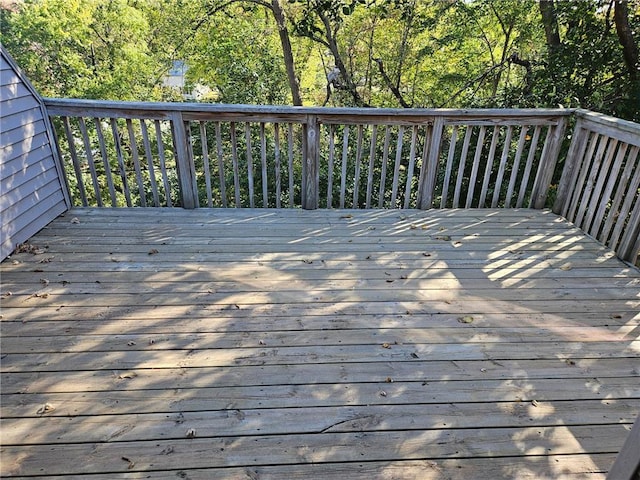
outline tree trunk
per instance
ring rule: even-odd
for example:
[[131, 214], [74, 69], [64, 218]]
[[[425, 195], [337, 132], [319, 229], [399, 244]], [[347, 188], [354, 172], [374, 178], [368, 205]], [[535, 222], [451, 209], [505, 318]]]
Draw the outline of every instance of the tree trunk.
[[634, 40], [632, 31], [629, 25], [628, 16], [628, 0], [615, 0], [614, 20], [619, 41], [623, 49], [623, 55], [630, 77], [631, 81], [635, 83], [639, 78], [639, 59], [638, 46]]
[[539, 0], [539, 7], [541, 14], [543, 26], [545, 31], [546, 41], [549, 52], [549, 56], [552, 57], [558, 49], [561, 43], [558, 26], [554, 3], [553, 0]]
[[293, 103], [296, 106], [302, 106], [302, 101], [299, 84], [295, 72], [293, 53], [288, 30], [286, 24], [284, 13], [278, 0], [272, 0], [271, 4], [271, 8], [278, 27], [278, 31], [282, 47], [285, 65], [289, 84], [292, 95]]
[[326, 15], [319, 9], [317, 13], [325, 28], [325, 32], [326, 40], [335, 62], [336, 66], [340, 72], [345, 85], [352, 97], [356, 106], [362, 107], [366, 107], [370, 106], [361, 97], [354, 82], [345, 65], [340, 54], [335, 36], [333, 35], [330, 22]]

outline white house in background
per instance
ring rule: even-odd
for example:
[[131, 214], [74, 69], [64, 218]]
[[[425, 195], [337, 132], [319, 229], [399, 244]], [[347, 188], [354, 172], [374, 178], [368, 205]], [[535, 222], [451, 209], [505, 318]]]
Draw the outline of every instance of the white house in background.
[[185, 80], [188, 67], [186, 63], [182, 60], [174, 60], [171, 68], [163, 78], [163, 86], [178, 90], [185, 100], [200, 100], [210, 95], [211, 89], [205, 85], [197, 84], [192, 87], [191, 91], [185, 91], [186, 80]]
[[167, 73], [163, 79], [163, 85], [167, 87], [179, 89], [180, 91], [184, 91], [185, 81], [185, 76], [188, 68], [185, 62], [181, 60], [174, 60], [171, 69]]

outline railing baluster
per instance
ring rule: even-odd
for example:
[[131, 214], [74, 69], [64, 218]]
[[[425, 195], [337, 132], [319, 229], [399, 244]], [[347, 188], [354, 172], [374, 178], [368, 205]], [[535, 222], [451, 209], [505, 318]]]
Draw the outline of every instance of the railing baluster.
[[441, 197], [440, 208], [446, 208], [451, 176], [453, 169], [453, 164], [455, 157], [455, 153], [459, 126], [454, 124], [452, 131], [449, 146], [446, 165], [445, 170], [445, 175], [442, 188], [442, 193]]
[[397, 194], [398, 190], [399, 176], [402, 157], [403, 142], [404, 132], [404, 126], [400, 124], [398, 131], [398, 135], [396, 147], [396, 151], [393, 177], [391, 199], [391, 208], [396, 208]]
[[476, 146], [472, 168], [465, 205], [465, 208], [469, 208], [471, 207], [480, 163], [482, 151], [484, 146], [484, 140], [486, 132], [486, 127], [481, 125], [477, 141]]
[[[571, 199], [587, 146], [587, 139], [590, 133], [582, 127], [583, 123], [582, 118], [578, 118], [573, 131], [571, 143], [566, 158], [560, 182], [558, 186], [556, 199], [553, 208], [554, 213], [567, 217], [567, 213], [570, 206]], [[551, 134], [549, 130], [545, 143], [545, 147]], [[543, 167], [541, 163], [539, 170]]]
[[340, 207], [341, 209], [345, 207], [346, 185], [348, 154], [349, 130], [349, 125], [344, 125], [343, 138], [341, 166], [341, 175], [340, 198]]
[[580, 205], [580, 200], [584, 193], [584, 186], [588, 176], [596, 147], [600, 143], [601, 137], [598, 133], [593, 132], [590, 136], [588, 149], [579, 167], [578, 172], [579, 172], [572, 197], [570, 197], [570, 208], [568, 214], [568, 218], [575, 219], [575, 216]]
[[515, 157], [512, 165], [510, 178], [506, 195], [505, 202], [505, 207], [507, 208], [511, 207], [511, 201], [514, 191], [519, 171], [520, 163], [526, 140], [528, 130], [528, 126], [523, 125], [520, 132], [519, 139], [517, 146]]
[[69, 118], [65, 115], [62, 120], [68, 144], [73, 167], [76, 175], [77, 184], [82, 206], [86, 207], [88, 205], [81, 168], [75, 145], [75, 141], [72, 133]]
[[327, 193], [326, 208], [332, 208], [333, 190], [333, 176], [334, 166], [335, 144], [335, 127], [332, 123], [329, 126], [329, 146], [327, 170]]
[[254, 187], [253, 164], [252, 148], [251, 135], [251, 127], [249, 122], [245, 122], [245, 137], [246, 155], [248, 182], [248, 189], [250, 209], [255, 207], [254, 194]]
[[307, 209], [318, 209], [318, 204], [319, 152], [320, 128], [318, 120], [315, 115], [308, 115], [306, 122], [306, 136], [304, 162], [306, 168], [303, 174], [304, 177], [302, 197], [302, 208]]
[[289, 197], [289, 203], [290, 209], [294, 207], [295, 194], [294, 185], [294, 131], [292, 123], [288, 123], [287, 129], [288, 137], [287, 135], [288, 149], [288, 175]]
[[144, 119], [140, 119], [140, 124], [143, 141], [143, 144], [147, 161], [150, 183], [154, 205], [156, 207], [160, 206], [158, 190], [155, 175], [155, 170], [153, 162], [153, 159], [146, 121]]
[[467, 125], [461, 153], [459, 160], [458, 169], [454, 194], [453, 203], [453, 208], [459, 208], [459, 201], [462, 189], [462, 184], [464, 179], [464, 175], [466, 164], [466, 160], [470, 143], [471, 138], [473, 131], [473, 125]]
[[208, 142], [206, 128], [206, 124], [203, 120], [199, 122], [199, 127], [201, 146], [203, 166], [205, 180], [205, 184], [207, 200], [207, 204], [209, 208], [213, 207], [210, 164], [208, 149]]
[[226, 184], [226, 177], [225, 173], [223, 152], [222, 143], [221, 125], [220, 122], [215, 122], [216, 141], [216, 145], [218, 168], [218, 172], [220, 187], [220, 192], [222, 207], [227, 209], [228, 205], [227, 201]]
[[574, 223], [581, 227], [588, 204], [589, 205], [596, 179], [600, 173], [601, 162], [610, 139], [607, 135], [601, 135], [599, 139], [597, 151], [589, 163], [588, 173], [584, 181], [582, 189], [582, 196], [575, 214]]
[[100, 118], [94, 117], [94, 123], [97, 135], [99, 146], [105, 172], [106, 179], [111, 201], [112, 207], [117, 207], [117, 199], [111, 169], [107, 152], [105, 140], [101, 124]]
[[[631, 209], [638, 190], [640, 187], [640, 166], [636, 165], [635, 172], [625, 192], [624, 199], [621, 207], [617, 213], [617, 217], [614, 228], [608, 243], [614, 250], [621, 246], [617, 243], [620, 238], [625, 238], [625, 227], [629, 227], [626, 232], [636, 231], [637, 222]], [[638, 148], [635, 146], [628, 160], [634, 163], [638, 155]], [[640, 202], [636, 202], [636, 210], [638, 206]], [[627, 237], [628, 241], [633, 241]], [[624, 246], [622, 246], [624, 251]]]
[[523, 175], [516, 203], [516, 208], [520, 208], [523, 206], [525, 195], [527, 191], [527, 187], [535, 158], [538, 143], [541, 132], [541, 126], [539, 125], [534, 128], [534, 132], [532, 137]]
[[168, 178], [167, 170], [165, 153], [164, 148], [164, 144], [161, 126], [159, 119], [154, 121], [159, 161], [161, 172], [162, 179], [165, 192], [165, 199], [167, 207], [172, 207], [171, 192], [172, 194], [170, 184]]
[[495, 155], [497, 144], [500, 134], [501, 128], [496, 125], [493, 130], [491, 143], [490, 146], [485, 169], [483, 183], [478, 205], [478, 208], [484, 208], [488, 191], [489, 184], [491, 176], [493, 170], [493, 166], [495, 159]]
[[624, 200], [628, 185], [633, 173], [634, 167], [634, 161], [638, 154], [638, 147], [632, 147], [626, 162], [623, 172], [617, 182], [616, 189], [616, 193], [611, 203], [608, 215], [600, 234], [600, 240], [605, 243], [609, 241], [611, 231], [619, 217], [619, 210]]
[[408, 209], [410, 204], [414, 170], [415, 166], [416, 145], [417, 141], [418, 127], [419, 126], [415, 125], [412, 130], [412, 135], [411, 139], [409, 159], [409, 163], [407, 171], [407, 175], [405, 188], [404, 203], [403, 208]]
[[234, 180], [234, 185], [235, 207], [238, 208], [242, 207], [241, 202], [240, 182], [239, 171], [238, 159], [237, 146], [237, 139], [235, 122], [230, 122], [230, 131], [232, 151], [232, 160]]
[[508, 160], [509, 152], [511, 144], [513, 128], [510, 124], [507, 128], [498, 171], [495, 184], [494, 191], [492, 199], [491, 208], [496, 208], [498, 204], [502, 186], [502, 182]]
[[584, 231], [589, 232], [591, 231], [591, 227], [598, 207], [603, 201], [602, 195], [605, 182], [609, 180], [611, 163], [619, 143], [617, 139], [611, 138], [608, 143], [606, 154], [600, 166], [600, 170], [594, 179], [596, 183], [593, 187], [589, 204], [586, 208], [584, 219], [581, 223]]
[[547, 138], [543, 147], [539, 167], [539, 175], [537, 175], [532, 189], [530, 205], [536, 209], [544, 208], [555, 169], [563, 142], [566, 125], [566, 119], [562, 117], [557, 119], [557, 125], [549, 127]]
[[261, 142], [260, 146], [261, 152], [262, 179], [263, 206], [265, 208], [269, 207], [268, 196], [268, 188], [267, 165], [267, 151], [265, 131], [265, 123], [261, 121], [260, 126], [260, 138]]
[[373, 177], [375, 161], [376, 150], [377, 136], [377, 125], [374, 124], [372, 128], [372, 133], [370, 145], [370, 150], [368, 172], [367, 182], [366, 199], [365, 208], [371, 208], [371, 201], [373, 185]]
[[359, 192], [360, 176], [362, 156], [363, 124], [359, 124], [357, 127], [357, 139], [356, 150], [355, 165], [354, 180], [353, 199], [353, 203], [352, 208], [359, 208]]
[[603, 225], [602, 221], [605, 217], [605, 213], [608, 208], [612, 208], [612, 203], [614, 199], [611, 196], [616, 185], [620, 172], [621, 167], [629, 146], [627, 143], [622, 143], [619, 147], [610, 173], [610, 177], [605, 186], [598, 209], [595, 215], [595, 220], [587, 232], [594, 237], [599, 238], [601, 230], [605, 239], [608, 238], [611, 224], [609, 222], [609, 227], [606, 231], [602, 230], [610, 220], [607, 216], [607, 222]]
[[111, 127], [112, 133], [114, 140], [114, 145], [116, 152], [120, 174], [123, 183], [123, 187], [127, 208], [132, 206], [130, 191], [127, 178], [127, 173], [122, 150], [122, 145], [120, 139], [120, 135], [119, 130], [117, 125], [117, 121], [115, 118], [111, 118]]
[[129, 137], [129, 141], [131, 150], [131, 154], [134, 167], [140, 200], [140, 204], [143, 208], [147, 206], [146, 201], [146, 193], [144, 187], [144, 183], [142, 179], [142, 176], [139, 159], [138, 148], [133, 128], [133, 124], [131, 119], [126, 119], [126, 123]]
[[83, 141], [85, 152], [92, 181], [94, 193], [98, 208], [103, 206], [98, 178], [93, 155], [91, 142], [90, 141], [85, 121], [83, 117], [78, 117], [79, 126]]
[[276, 194], [276, 208], [281, 208], [281, 163], [280, 140], [280, 127], [279, 123], [274, 123], [274, 145], [275, 167]]
[[390, 126], [386, 125], [385, 129], [385, 133], [383, 149], [383, 154], [381, 170], [379, 190], [378, 207], [383, 209], [384, 203], [386, 190], [386, 186], [387, 166], [389, 153], [390, 139]]

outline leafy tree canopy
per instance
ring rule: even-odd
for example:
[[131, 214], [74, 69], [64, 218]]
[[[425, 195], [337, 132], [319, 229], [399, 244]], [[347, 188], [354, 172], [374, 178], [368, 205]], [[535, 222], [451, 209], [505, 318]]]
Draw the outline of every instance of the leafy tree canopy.
[[162, 79], [176, 59], [187, 63], [187, 90], [198, 84], [207, 88], [204, 100], [234, 103], [341, 105], [400, 107], [531, 107], [580, 106], [640, 121], [640, 63], [637, 58], [640, 35], [640, 0], [143, 0], [18, 0], [1, 7], [1, 40], [44, 95], [112, 99], [180, 99], [180, 93], [162, 86]]

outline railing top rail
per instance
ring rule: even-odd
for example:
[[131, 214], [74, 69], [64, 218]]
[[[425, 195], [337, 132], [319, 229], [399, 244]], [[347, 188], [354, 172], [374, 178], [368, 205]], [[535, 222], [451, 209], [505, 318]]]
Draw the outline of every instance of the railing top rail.
[[273, 106], [226, 104], [162, 102], [131, 102], [79, 99], [44, 98], [45, 103], [51, 114], [59, 114], [72, 109], [115, 111], [143, 111], [161, 114], [168, 111], [173, 112], [194, 113], [199, 112], [225, 114], [265, 115], [269, 116], [278, 115], [290, 115], [294, 116], [307, 115], [332, 116], [401, 117], [485, 118], [489, 117], [516, 118], [525, 116], [535, 118], [546, 117], [571, 116], [575, 110], [566, 108], [552, 109], [433, 109], [353, 108], [317, 107]]
[[605, 127], [610, 127], [616, 130], [607, 129], [606, 133], [614, 137], [618, 138], [623, 132], [631, 135], [624, 135], [624, 141], [633, 145], [640, 146], [640, 124], [610, 116], [595, 112], [581, 109], [575, 111], [576, 117], [590, 123]]

